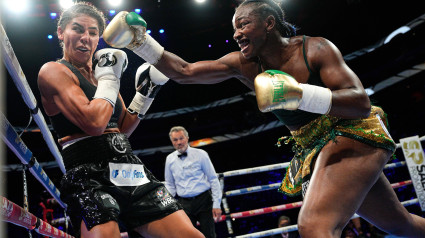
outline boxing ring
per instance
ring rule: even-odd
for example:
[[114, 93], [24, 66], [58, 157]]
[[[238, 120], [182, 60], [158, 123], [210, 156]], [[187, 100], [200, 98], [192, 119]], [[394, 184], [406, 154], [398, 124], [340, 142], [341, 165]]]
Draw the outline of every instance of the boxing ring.
[[[234, 211], [233, 207], [229, 206], [229, 198], [239, 198], [250, 194], [279, 189], [280, 182], [262, 185], [252, 186], [233, 190], [223, 191], [222, 205], [225, 212], [217, 222], [225, 223], [229, 237], [262, 237], [298, 230], [297, 224], [283, 227], [240, 235], [235, 235], [234, 221], [240, 219], [259, 216], [266, 214], [285, 211], [292, 209], [299, 209], [302, 205], [302, 201], [287, 203], [268, 207], [264, 207], [243, 211]], [[33, 95], [11, 46], [3, 27], [1, 26], [0, 32], [3, 61], [14, 82], [31, 112], [52, 154], [55, 158], [57, 165], [64, 174], [65, 170], [61, 156], [55, 142]], [[2, 127], [1, 135], [4, 142], [15, 154], [21, 160], [24, 179], [24, 197], [26, 193], [25, 171], [29, 171], [46, 189], [62, 208], [66, 209], [66, 205], [61, 201], [59, 191], [50, 179], [30, 150], [25, 144], [5, 116], [1, 113], [0, 120]], [[52, 225], [67, 224], [68, 220], [64, 211], [64, 217], [52, 220], [51, 224], [29, 212], [28, 203], [25, 196], [23, 208], [4, 197], [0, 195], [0, 211], [2, 220], [25, 228], [31, 231], [33, 230], [42, 235], [53, 237], [73, 237]], [[289, 162], [281, 163], [257, 167], [235, 170], [218, 173], [221, 187], [225, 187], [228, 178], [279, 170], [283, 171], [288, 168]], [[237, 96], [228, 100], [223, 100], [207, 105], [196, 108], [186, 108], [182, 110], [177, 110], [172, 113], [164, 113], [168, 116], [174, 116], [199, 110], [206, 110], [210, 108], [241, 101], [242, 97]], [[417, 191], [418, 176], [411, 176], [411, 179], [397, 182], [391, 184], [394, 189], [413, 185]], [[419, 204], [424, 207], [425, 198], [422, 194], [416, 198], [401, 202], [405, 207]], [[153, 154], [157, 150], [164, 152], [174, 150], [169, 145], [164, 147], [134, 151], [139, 154]], [[407, 161], [388, 163], [383, 170], [408, 167]], [[253, 133], [263, 129], [268, 130], [283, 126], [277, 122], [272, 122], [267, 125], [253, 129]], [[374, 93], [396, 82], [388, 81], [384, 81], [369, 90]], [[164, 116], [158, 113], [146, 114], [144, 120], [160, 118]], [[425, 64], [420, 64], [412, 67], [416, 70], [421, 71], [425, 69]], [[425, 141], [425, 136], [417, 137], [421, 142]], [[397, 145], [397, 149], [403, 149], [402, 142]], [[126, 237], [127, 233], [122, 233], [122, 237]], [[359, 217], [355, 214], [352, 218]], [[410, 75], [415, 72], [409, 71]], [[252, 92], [248, 95], [253, 96]]]
[[[273, 206], [254, 209], [245, 211], [233, 212], [227, 201], [231, 197], [243, 196], [248, 194], [264, 192], [270, 190], [275, 190], [278, 194], [277, 190], [281, 182], [277, 183], [269, 184], [247, 187], [233, 190], [223, 191], [222, 206], [224, 210], [224, 215], [221, 216], [217, 222], [222, 222], [226, 223], [227, 231], [229, 237], [244, 238], [264, 237], [282, 233], [283, 232], [289, 232], [299, 230], [296, 224], [284, 227], [267, 230], [241, 235], [235, 235], [233, 227], [233, 221], [250, 217], [260, 216], [265, 214], [284, 211], [292, 209], [299, 209], [302, 205], [302, 201], [300, 201]], [[286, 170], [289, 166], [289, 162], [282, 163], [243, 169], [235, 170], [218, 173], [221, 186], [224, 189], [226, 178], [249, 175], [277, 170]], [[392, 183], [391, 186], [395, 189], [414, 185], [413, 181], [410, 179]], [[407, 167], [406, 161], [400, 161], [387, 164], [384, 168], [384, 171], [390, 169]], [[420, 204], [418, 197], [401, 202], [405, 207]], [[55, 223], [63, 223], [65, 219], [61, 218], [55, 221]], [[422, 193], [422, 205], [425, 209], [425, 198]], [[418, 138], [421, 142], [425, 141], [425, 136]], [[397, 149], [401, 149], [401, 143], [397, 144]], [[352, 218], [353, 219], [359, 217], [356, 213]], [[126, 237], [127, 233], [122, 233], [122, 237]], [[243, 197], [238, 200], [244, 201]]]

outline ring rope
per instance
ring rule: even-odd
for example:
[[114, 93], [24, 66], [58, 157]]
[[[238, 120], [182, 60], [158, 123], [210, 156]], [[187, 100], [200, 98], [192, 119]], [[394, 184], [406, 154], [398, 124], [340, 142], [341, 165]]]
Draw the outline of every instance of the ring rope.
[[[220, 174], [225, 177], [229, 177], [233, 176], [249, 174], [268, 171], [282, 168], [286, 168], [289, 167], [289, 162], [284, 162], [286, 163], [281, 163], [277, 164], [262, 166], [245, 169], [244, 169], [229, 171], [221, 173]], [[400, 161], [402, 162], [396, 162], [393, 164], [387, 164], [384, 168], [384, 169], [397, 167], [405, 165], [405, 161]], [[425, 136], [422, 136], [418, 139], [422, 142], [425, 141]], [[401, 148], [401, 144], [397, 142], [396, 147], [397, 148]]]
[[[222, 215], [217, 222], [226, 221], [230, 218], [235, 219], [243, 218], [271, 213], [279, 211], [287, 210], [301, 207], [303, 202], [297, 202], [275, 206], [257, 209], [246, 211], [234, 213], [227, 215]], [[282, 232], [287, 232], [297, 230], [297, 225], [289, 226], [283, 228], [275, 229], [270, 230], [266, 232], [253, 233], [249, 235], [257, 234], [272, 235], [272, 234], [268, 232], [277, 232], [275, 234]], [[413, 184], [411, 180], [407, 180], [405, 181], [399, 182], [391, 184], [392, 188], [398, 188]], [[413, 205], [418, 203], [418, 199], [414, 199], [402, 202], [403, 206]], [[52, 224], [60, 224], [65, 222], [65, 218], [62, 217], [51, 221]], [[358, 217], [356, 213], [351, 219]], [[252, 236], [254, 237], [262, 237], [260, 236]], [[244, 237], [246, 236], [236, 236], [239, 237]], [[247, 237], [251, 237], [251, 236], [247, 236]], [[231, 234], [234, 232], [230, 233]]]
[[38, 110], [37, 102], [33, 94], [24, 74], [15, 54], [8, 38], [2, 24], [0, 24], [1, 27], [0, 32], [3, 60], [5, 65], [8, 70], [24, 101], [28, 107], [31, 111], [34, 118], [42, 133], [43, 137], [47, 144], [51, 152], [55, 158], [62, 172], [65, 173], [65, 169], [62, 157], [44, 118], [41, 110]]
[[199, 106], [191, 107], [186, 107], [173, 110], [165, 111], [164, 112], [150, 113], [146, 114], [143, 120], [151, 119], [162, 118], [170, 117], [194, 112], [217, 107], [233, 103], [239, 102], [245, 100], [246, 95], [247, 96], [255, 96], [255, 92], [251, 91], [250, 92], [239, 95], [233, 97], [217, 100], [207, 104]]
[[[277, 120], [271, 122], [254, 127], [248, 130], [244, 130], [244, 131], [231, 134], [226, 134], [209, 138], [209, 139], [213, 141], [213, 142], [209, 144], [223, 142], [227, 141], [241, 138], [247, 136], [259, 133], [265, 131], [281, 127], [285, 126], [284, 125], [283, 123]], [[155, 154], [157, 152], [165, 153], [174, 151], [174, 150], [173, 146], [162, 146], [160, 147], [149, 148], [147, 149], [135, 150], [133, 151], [134, 153], [142, 156]], [[193, 144], [189, 143], [192, 147], [196, 147], [197, 146], [193, 146], [191, 145]]]
[[37, 179], [48, 191], [57, 201], [63, 208], [66, 208], [66, 204], [63, 203], [60, 198], [60, 193], [59, 191], [47, 175], [29, 149], [24, 143], [16, 132], [6, 118], [2, 112], [0, 115], [0, 122], [3, 130], [0, 130], [1, 135], [3, 140], [8, 146], [22, 162], [22, 164], [26, 165], [30, 171]]
[[74, 238], [72, 236], [42, 220], [37, 217], [23, 208], [4, 197], [0, 195], [0, 212], [2, 220], [28, 229], [30, 230], [34, 230], [41, 235], [45, 235], [56, 238]]
[[[269, 236], [277, 234], [284, 232], [289, 232], [298, 230], [298, 226], [295, 224], [296, 225], [292, 225], [279, 228], [276, 228], [264, 231], [247, 234], [238, 236], [234, 237], [236, 238], [252, 238]], [[404, 207], [408, 206], [418, 204], [419, 202], [417, 198], [413, 199], [401, 202]], [[351, 219], [353, 219], [359, 217], [356, 213]]]
[[230, 177], [234, 176], [250, 174], [255, 173], [264, 172], [279, 169], [284, 168], [288, 168], [290, 163], [291, 162], [284, 162], [286, 163], [281, 163], [263, 166], [255, 167], [246, 169], [242, 169], [224, 172], [219, 174], [222, 176], [225, 177]]
[[[51, 220], [50, 223], [54, 226], [60, 226], [64, 225], [68, 222], [70, 222], [70, 217], [68, 216], [67, 215], [65, 220], [65, 217], [63, 217]], [[128, 232], [122, 232], [120, 233], [122, 238], [128, 238], [129, 236], [128, 237]]]
[[[246, 211], [234, 213], [231, 213], [230, 216], [231, 218], [235, 219], [248, 217], [260, 215], [274, 212], [279, 211], [287, 210], [299, 207], [301, 207], [302, 203], [302, 201], [291, 203], [281, 205], [262, 208]], [[412, 180], [408, 180], [404, 181], [391, 184], [392, 188], [397, 188], [405, 186], [412, 184]], [[222, 221], [225, 217], [226, 216], [222, 215], [219, 221]]]
[[[239, 195], [265, 191], [277, 188], [280, 186], [280, 182], [278, 183], [269, 184], [265, 185], [261, 185], [250, 187], [239, 189], [227, 191], [223, 194], [228, 197]], [[404, 162], [398, 162], [390, 164], [387, 164], [384, 168], [384, 169], [400, 167], [405, 165], [407, 164], [403, 161]], [[273, 170], [275, 168], [272, 166], [270, 166], [270, 170]], [[265, 171], [269, 171], [269, 170], [265, 170]], [[282, 163], [285, 164], [287, 163]]]
[[[263, 166], [256, 167], [236, 170], [224, 172], [219, 174], [224, 177], [229, 177], [241, 175], [245, 175], [254, 173], [265, 172], [283, 168], [288, 168], [290, 163], [291, 162], [283, 162], [285, 163], [281, 163]], [[385, 169], [398, 167], [406, 165], [407, 164], [403, 161], [399, 162], [396, 162], [392, 164], [388, 164], [383, 168]], [[420, 138], [424, 140], [425, 140], [425, 136]]]

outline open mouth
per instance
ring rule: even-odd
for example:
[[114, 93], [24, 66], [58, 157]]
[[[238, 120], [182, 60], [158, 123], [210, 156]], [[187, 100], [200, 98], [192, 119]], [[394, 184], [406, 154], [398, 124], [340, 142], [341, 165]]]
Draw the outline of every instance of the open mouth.
[[89, 50], [89, 49], [82, 47], [78, 47], [77, 50], [82, 52], [85, 53], [83, 52], [88, 52]]
[[238, 41], [238, 44], [241, 49], [241, 52], [247, 51], [245, 50], [248, 48], [249, 44], [249, 40], [243, 39], [245, 40], [242, 40]]

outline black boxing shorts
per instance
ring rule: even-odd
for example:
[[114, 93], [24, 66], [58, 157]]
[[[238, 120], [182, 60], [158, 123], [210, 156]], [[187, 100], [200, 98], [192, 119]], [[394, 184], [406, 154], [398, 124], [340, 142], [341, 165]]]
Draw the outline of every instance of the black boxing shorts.
[[162, 218], [182, 209], [181, 205], [176, 201], [161, 182], [156, 179], [144, 165], [139, 158], [132, 153], [132, 149], [126, 136], [120, 133], [109, 133], [101, 136], [91, 137], [78, 141], [66, 147], [62, 152], [65, 167], [67, 171], [62, 179], [60, 189], [62, 201], [67, 204], [67, 211], [76, 234], [80, 235], [80, 226], [82, 219], [89, 230], [97, 225], [112, 221], [116, 221], [129, 231], [135, 228]]

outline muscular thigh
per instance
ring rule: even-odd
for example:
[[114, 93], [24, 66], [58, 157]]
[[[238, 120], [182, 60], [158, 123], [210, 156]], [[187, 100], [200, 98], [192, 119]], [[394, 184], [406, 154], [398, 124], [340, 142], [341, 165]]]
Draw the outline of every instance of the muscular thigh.
[[[412, 218], [405, 207], [400, 203], [396, 194], [390, 183], [384, 174], [385, 173], [381, 173], [380, 177], [369, 192], [360, 208], [357, 213], [367, 220], [372, 223], [376, 226], [385, 231], [390, 231], [396, 229], [401, 229], [402, 231], [403, 227], [407, 227]], [[395, 216], [398, 219], [394, 219]]]
[[303, 216], [312, 217], [320, 216], [320, 220], [326, 218], [335, 223], [348, 221], [352, 215], [356, 212], [368, 192], [378, 178], [390, 155], [388, 151], [370, 146], [347, 137], [336, 137], [336, 142], [330, 141], [321, 151], [316, 161], [308, 190], [304, 199], [302, 211]]
[[149, 223], [135, 229], [137, 232], [145, 237], [165, 237], [169, 238], [192, 237], [202, 237], [202, 233], [193, 226], [190, 220], [187, 216], [183, 210], [179, 210], [163, 218]]

